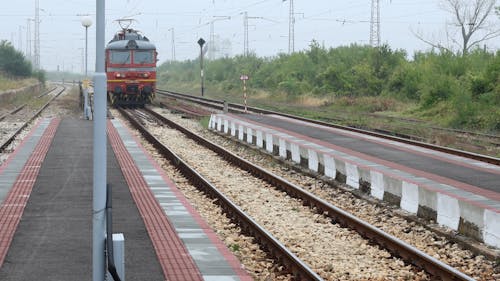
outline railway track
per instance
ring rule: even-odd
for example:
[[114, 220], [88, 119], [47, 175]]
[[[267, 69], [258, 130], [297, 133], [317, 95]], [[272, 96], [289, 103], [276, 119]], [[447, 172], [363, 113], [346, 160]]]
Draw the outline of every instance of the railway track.
[[7, 113], [1, 116], [0, 117], [0, 121], [4, 120], [7, 117], [16, 113], [20, 111], [25, 107], [26, 107], [27, 104], [22, 104], [22, 105]]
[[[61, 94], [67, 89], [65, 86], [55, 87], [52, 89], [45, 92], [36, 98], [40, 98], [49, 94], [52, 93], [55, 95], [41, 107], [29, 112], [27, 116], [17, 117], [14, 115], [19, 112], [23, 109], [27, 107], [27, 103], [22, 105], [2, 117], [3, 117], [0, 121], [6, 122], [5, 121], [12, 118], [11, 123], [17, 124], [14, 126], [5, 126], [2, 130], [2, 136], [0, 139], [0, 153], [3, 153], [7, 148], [26, 127], [34, 120]], [[22, 123], [18, 126], [17, 123]]]
[[[352, 127], [334, 124], [329, 122], [320, 121], [293, 115], [252, 107], [247, 107], [249, 112], [261, 114], [271, 114], [308, 122], [325, 126], [354, 132], [400, 142], [455, 155], [477, 160], [496, 165], [500, 165], [500, 158], [485, 155], [433, 144], [424, 141], [426, 140], [419, 136], [413, 136], [402, 133], [396, 134], [384, 130], [373, 131], [361, 128]], [[161, 90], [157, 90], [157, 94], [164, 96], [187, 101], [195, 103], [218, 110], [224, 110], [224, 101], [219, 100], [215, 100], [178, 93]], [[449, 129], [445, 130], [456, 133], [459, 138], [467, 138], [467, 136], [480, 136], [489, 139], [489, 143], [497, 148], [500, 143], [500, 136], [483, 134], [457, 130]], [[237, 113], [244, 113], [244, 105], [232, 103], [228, 103], [228, 112]], [[431, 130], [438, 130], [438, 127], [432, 127]]]
[[[306, 280], [317, 280], [313, 272], [305, 271], [302, 261], [294, 259], [290, 252], [277, 246], [276, 239], [263, 236], [268, 231], [262, 230], [257, 230], [248, 222], [252, 220], [241, 218], [242, 212], [234, 203], [228, 203], [228, 198], [219, 191], [195, 171], [187, 167], [186, 163], [167, 148], [140, 123], [150, 121], [142, 121], [146, 112], [160, 122], [172, 128], [182, 131], [185, 135], [220, 155], [224, 159], [257, 177], [262, 179], [276, 188], [286, 192], [289, 196], [301, 200], [302, 204], [307, 205], [321, 215], [325, 215], [337, 224], [354, 230], [370, 241], [391, 252], [393, 256], [400, 257], [408, 263], [423, 269], [431, 275], [446, 280], [474, 280], [457, 270], [435, 259], [411, 246], [332, 205], [324, 200], [285, 180], [270, 173], [265, 170], [206, 140], [189, 131], [182, 126], [167, 120], [162, 116], [150, 110], [145, 110], [140, 114], [133, 114], [122, 109], [121, 112], [161, 154], [168, 158], [187, 177], [195, 184], [202, 187], [204, 191], [217, 200], [234, 220], [241, 224], [243, 229], [252, 234], [269, 252], [294, 273], [294, 275]], [[149, 116], [146, 120], [152, 120]]]
[[[2, 121], [9, 116], [13, 115], [22, 110], [29, 104], [25, 103], [17, 107], [11, 111], [4, 114], [0, 116], [0, 121]], [[55, 86], [53, 89], [47, 90], [43, 93], [41, 95], [37, 96], [37, 100], [38, 99], [52, 92], [57, 88]]]

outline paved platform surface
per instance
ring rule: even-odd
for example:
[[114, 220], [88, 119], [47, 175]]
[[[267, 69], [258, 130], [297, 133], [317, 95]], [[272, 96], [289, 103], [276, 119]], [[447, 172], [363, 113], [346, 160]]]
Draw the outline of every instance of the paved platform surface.
[[[27, 280], [92, 280], [92, 274], [92, 152], [92, 122], [83, 120], [59, 119], [43, 119], [32, 131], [22, 144], [0, 168], [0, 226], [0, 280], [14, 281]], [[123, 233], [125, 238], [125, 280], [214, 280], [251, 280], [238, 261], [228, 250], [151, 157], [122, 123], [108, 120], [107, 181], [113, 188], [113, 233]]]
[[[39, 173], [4, 262], [0, 269], [0, 280], [92, 280], [91, 262], [92, 166], [92, 122], [78, 120], [63, 120], [60, 124]], [[164, 280], [163, 272], [159, 264], [143, 223], [131, 198], [130, 193], [118, 167], [113, 153], [108, 153], [108, 180], [114, 187], [114, 232], [123, 232], [126, 240], [126, 280]]]

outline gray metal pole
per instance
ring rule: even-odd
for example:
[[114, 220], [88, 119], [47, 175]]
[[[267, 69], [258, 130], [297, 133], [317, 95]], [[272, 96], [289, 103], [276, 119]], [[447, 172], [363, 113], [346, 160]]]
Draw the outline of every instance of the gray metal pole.
[[94, 75], [94, 108], [93, 151], [93, 281], [103, 281], [105, 278], [105, 258], [104, 254], [105, 244], [105, 219], [106, 185], [106, 168], [107, 150], [106, 146], [107, 142], [106, 131], [106, 114], [107, 110], [106, 89], [105, 59], [105, 53], [104, 49], [105, 43], [105, 0], [96, 0], [96, 71]]
[[206, 43], [204, 39], [202, 38], [201, 38], [196, 42], [199, 44], [200, 48], [200, 65], [201, 73], [200, 71], [201, 85], [201, 96], [204, 96], [204, 77], [203, 60], [203, 45]]
[[204, 94], [204, 73], [203, 56], [203, 48], [201, 45], [200, 50], [200, 56], [201, 72], [201, 95], [203, 98]]
[[85, 30], [86, 30], [85, 43], [85, 79], [87, 79], [88, 71], [87, 65], [88, 65], [88, 34], [88, 28], [86, 25]]

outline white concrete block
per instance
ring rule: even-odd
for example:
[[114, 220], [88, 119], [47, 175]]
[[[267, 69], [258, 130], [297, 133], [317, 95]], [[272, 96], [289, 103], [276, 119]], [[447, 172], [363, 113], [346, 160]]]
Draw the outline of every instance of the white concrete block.
[[279, 138], [279, 156], [285, 158], [286, 160], [287, 152], [286, 147], [286, 143], [285, 139]]
[[214, 116], [215, 115], [211, 114], [209, 122], [209, 127], [210, 129], [214, 129]]
[[273, 135], [269, 133], [266, 133], [266, 150], [270, 153], [274, 152], [273, 151]]
[[419, 202], [419, 189], [417, 185], [409, 182], [403, 181], [402, 188], [402, 194], [401, 201], [400, 205], [402, 209], [414, 214], [416, 214], [418, 210]]
[[318, 172], [319, 163], [318, 159], [318, 155], [316, 151], [311, 149], [308, 149], [308, 168], [313, 171]]
[[[116, 269], [117, 273], [121, 280], [126, 280], [125, 277], [125, 241], [123, 233], [113, 233], [112, 236], [113, 244], [114, 262]], [[113, 279], [110, 273], [106, 270], [107, 279], [105, 280], [113, 280]]]
[[226, 118], [224, 121], [224, 133], [227, 134], [229, 130], [229, 122]]
[[459, 204], [457, 199], [446, 195], [441, 193], [437, 193], [437, 222], [442, 225], [452, 228], [453, 230], [457, 230], [459, 225], [460, 213]]
[[371, 192], [371, 196], [372, 196], [380, 200], [383, 200], [384, 192], [384, 176], [382, 173], [375, 171], [371, 170], [370, 173]]
[[483, 239], [486, 244], [495, 247], [500, 248], [500, 213], [498, 213], [485, 209], [484, 214], [484, 222]]
[[252, 129], [251, 127], [247, 127], [247, 143], [248, 143], [252, 144], [253, 140], [253, 136]]
[[346, 171], [345, 162], [344, 160], [338, 158], [334, 158], [335, 164], [335, 165], [337, 172], [341, 174], [346, 175]]
[[215, 131], [217, 122], [217, 117], [215, 114], [212, 119], [212, 127]]
[[291, 149], [292, 161], [300, 164], [300, 148], [298, 144], [292, 143], [291, 144]]
[[235, 137], [236, 135], [236, 123], [233, 121], [231, 121], [231, 136]]
[[485, 209], [479, 206], [477, 206], [470, 203], [472, 202], [459, 201], [460, 213], [460, 217], [464, 220], [472, 223], [482, 230], [484, 227], [483, 221], [484, 219], [484, 213]]
[[257, 130], [256, 133], [257, 142], [256, 145], [261, 148], [263, 147], [263, 132], [259, 130]]
[[325, 175], [325, 176], [335, 179], [336, 177], [336, 167], [334, 158], [330, 155], [326, 154], [323, 155], [324, 159]]
[[219, 117], [217, 119], [217, 129], [218, 131], [222, 131], [222, 119], [223, 118]]
[[357, 166], [348, 162], [345, 163], [346, 167], [346, 184], [356, 189], [359, 189], [359, 172]]
[[243, 131], [244, 129], [242, 125], [240, 123], [238, 126], [238, 139], [242, 141], [243, 141], [244, 137], [244, 131]]

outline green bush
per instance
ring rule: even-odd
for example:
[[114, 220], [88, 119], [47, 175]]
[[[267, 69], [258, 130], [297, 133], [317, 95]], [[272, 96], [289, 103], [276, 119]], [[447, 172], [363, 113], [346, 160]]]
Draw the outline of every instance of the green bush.
[[406, 99], [414, 101], [419, 101], [420, 97], [420, 90], [422, 83], [422, 75], [419, 70], [415, 65], [411, 64], [405, 64], [396, 68], [396, 69], [389, 78], [388, 81], [387, 86], [384, 92], [386, 96], [393, 96], [400, 99], [404, 100]]
[[428, 79], [423, 86], [421, 90], [421, 95], [420, 102], [424, 108], [427, 108], [438, 103], [439, 102], [444, 101], [453, 96], [453, 94], [458, 92], [461, 88], [458, 82], [450, 76], [444, 75], [439, 75], [435, 77], [428, 77]]
[[[246, 74], [251, 78], [248, 82], [249, 91], [254, 90], [269, 93], [271, 97], [276, 95], [295, 98], [302, 95], [313, 95], [317, 98], [325, 98], [329, 100], [336, 98], [345, 98], [349, 100], [356, 98], [371, 103], [359, 108], [372, 112], [391, 108], [391, 99], [421, 105], [409, 113], [430, 118], [439, 118], [440, 124], [476, 128], [495, 128], [498, 115], [492, 114], [500, 105], [500, 53], [494, 54], [478, 49], [471, 51], [467, 56], [460, 56], [447, 52], [417, 52], [409, 60], [405, 51], [391, 49], [386, 45], [376, 48], [356, 44], [326, 49], [313, 40], [308, 50], [289, 54], [280, 54], [274, 57], [260, 58], [254, 54], [205, 61], [205, 81], [207, 89], [219, 89], [229, 95], [239, 95], [241, 91], [240, 74]], [[200, 85], [200, 70], [199, 59], [180, 62], [166, 63], [158, 67], [158, 74], [167, 89], [170, 85]]]
[[27, 77], [31, 76], [31, 63], [25, 59], [24, 55], [13, 47], [10, 42], [4, 40], [0, 42], [0, 70], [9, 75], [16, 77]]
[[46, 74], [44, 70], [38, 70], [33, 73], [33, 76], [38, 79], [38, 81], [42, 83], [43, 85], [46, 81]]
[[469, 127], [473, 126], [478, 123], [476, 117], [477, 117], [478, 107], [475, 103], [473, 103], [471, 95], [467, 93], [464, 89], [459, 89], [457, 93], [456, 93], [451, 100], [452, 107], [454, 110], [451, 118], [449, 122], [450, 126], [458, 128], [467, 126]]

